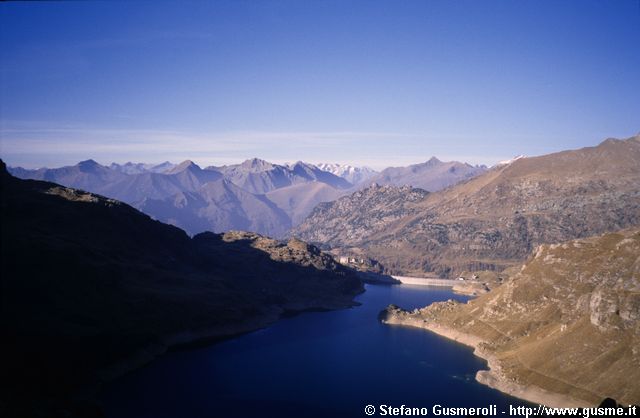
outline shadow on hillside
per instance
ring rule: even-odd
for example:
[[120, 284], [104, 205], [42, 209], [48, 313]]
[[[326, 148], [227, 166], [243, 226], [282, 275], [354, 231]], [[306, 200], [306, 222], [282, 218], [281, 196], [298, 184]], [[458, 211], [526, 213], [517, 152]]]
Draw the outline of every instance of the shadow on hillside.
[[[97, 371], [119, 362], [126, 370], [148, 361], [179, 333], [185, 341], [211, 335], [230, 335], [237, 329], [256, 329], [283, 312], [346, 307], [352, 306], [354, 296], [362, 291], [361, 281], [349, 270], [321, 271], [311, 265], [317, 255], [309, 253], [285, 262], [274, 261], [269, 253], [253, 247], [251, 240], [223, 241], [220, 235], [209, 233], [191, 239], [180, 229], [158, 222], [122, 203], [45, 182], [17, 180], [4, 172], [2, 176], [0, 194], [2, 305], [0, 327], [3, 337], [0, 378], [7, 389], [0, 397], [0, 416], [37, 416], [36, 409], [66, 416], [101, 416], [93, 401], [77, 401], [78, 389], [82, 389], [89, 400], [98, 387]], [[142, 356], [132, 362], [134, 352]]]

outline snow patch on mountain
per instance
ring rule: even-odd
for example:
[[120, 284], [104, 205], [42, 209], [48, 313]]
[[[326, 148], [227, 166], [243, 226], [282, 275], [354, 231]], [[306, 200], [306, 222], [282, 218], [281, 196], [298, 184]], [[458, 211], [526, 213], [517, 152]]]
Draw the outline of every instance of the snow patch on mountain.
[[315, 165], [320, 169], [331, 173], [346, 180], [355, 185], [360, 183], [378, 174], [376, 171], [368, 167], [360, 167], [335, 163], [320, 163]]
[[494, 167], [506, 165], [509, 165], [516, 161], [520, 159], [526, 158], [526, 156], [524, 155], [519, 155], [512, 158], [513, 159], [505, 160], [501, 161], [495, 164]]

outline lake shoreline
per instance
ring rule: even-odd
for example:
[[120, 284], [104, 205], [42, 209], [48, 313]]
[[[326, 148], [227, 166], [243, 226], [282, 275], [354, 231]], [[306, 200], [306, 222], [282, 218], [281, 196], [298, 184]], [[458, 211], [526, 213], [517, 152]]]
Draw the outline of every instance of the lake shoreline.
[[340, 301], [320, 303], [308, 303], [285, 307], [277, 306], [270, 306], [259, 315], [244, 320], [240, 322], [196, 330], [190, 330], [163, 336], [159, 342], [142, 347], [130, 355], [107, 367], [97, 371], [98, 386], [115, 380], [127, 374], [147, 365], [168, 352], [193, 349], [204, 347], [241, 336], [270, 326], [283, 319], [309, 312], [321, 312], [353, 308], [360, 305], [354, 298], [365, 292], [364, 287], [362, 291], [356, 294], [348, 301]]
[[498, 358], [481, 347], [485, 341], [478, 337], [471, 334], [461, 332], [452, 328], [433, 323], [425, 322], [421, 319], [413, 318], [408, 314], [401, 317], [396, 314], [390, 314], [383, 310], [381, 320], [384, 324], [414, 327], [426, 330], [474, 349], [473, 354], [487, 362], [487, 370], [479, 370], [475, 376], [475, 380], [479, 383], [490, 387], [508, 395], [530, 402], [558, 408], [582, 407], [594, 406], [584, 401], [560, 394], [551, 392], [533, 385], [522, 385], [508, 378], [503, 372]]
[[[450, 289], [420, 286], [390, 286], [366, 285], [366, 292], [357, 297], [358, 307], [299, 315], [273, 324], [258, 332], [251, 332], [207, 346], [181, 346], [145, 367], [106, 385], [100, 395], [108, 417], [129, 418], [171, 418], [187, 404], [197, 412], [219, 410], [234, 416], [236, 405], [242, 405], [242, 412], [236, 416], [250, 416], [260, 411], [270, 410], [276, 416], [293, 417], [302, 405], [315, 413], [308, 416], [356, 416], [362, 413], [362, 403], [376, 405], [395, 403], [416, 406], [427, 406], [446, 403], [458, 406], [480, 405], [488, 402], [508, 411], [509, 405], [529, 405], [501, 392], [492, 390], [474, 380], [473, 375], [485, 365], [467, 349], [439, 342], [439, 337], [424, 335], [423, 331], [391, 330], [377, 320], [381, 309], [393, 302], [412, 308], [452, 299], [465, 302], [469, 297], [455, 295]], [[143, 400], [151, 396], [163, 398], [151, 406]], [[334, 399], [334, 404], [325, 411], [326, 398]], [[392, 389], [383, 382], [396, 381]], [[425, 395], [424, 385], [434, 385]], [[431, 351], [439, 360], [432, 359], [426, 354]]]

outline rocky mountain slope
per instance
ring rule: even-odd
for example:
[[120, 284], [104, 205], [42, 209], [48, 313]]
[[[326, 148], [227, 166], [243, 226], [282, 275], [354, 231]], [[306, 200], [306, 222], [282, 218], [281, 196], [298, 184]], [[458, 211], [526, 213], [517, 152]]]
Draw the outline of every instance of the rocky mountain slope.
[[[414, 274], [433, 271], [445, 277], [464, 270], [499, 270], [523, 261], [535, 246], [602, 233], [640, 224], [640, 135], [626, 140], [609, 139], [595, 147], [515, 160], [510, 164], [496, 167], [481, 175], [444, 190], [427, 195], [403, 208], [400, 196], [380, 187], [367, 189], [362, 193], [344, 197], [335, 202], [319, 206], [292, 234], [307, 241], [321, 243], [329, 247], [355, 247], [363, 249], [369, 257], [379, 260], [391, 273]], [[398, 214], [382, 218], [377, 214], [381, 211]]]
[[434, 192], [474, 177], [486, 171], [486, 166], [473, 166], [468, 164], [455, 161], [447, 162], [443, 162], [433, 157], [426, 162], [405, 167], [393, 167], [387, 168], [378, 174], [372, 177], [362, 184], [368, 185], [375, 183], [383, 185], [406, 186], [410, 186]]
[[355, 275], [315, 248], [299, 241], [280, 242], [254, 234], [232, 233], [221, 235], [206, 233], [190, 238], [180, 229], [160, 223], [121, 202], [47, 182], [17, 179], [8, 175], [2, 162], [0, 169], [1, 274], [2, 284], [0, 326], [3, 338], [0, 374], [5, 389], [0, 398], [0, 411], [8, 416], [29, 416], [37, 408], [67, 416], [88, 416], [70, 396], [78, 386], [88, 390], [99, 377], [112, 377], [148, 361], [171, 345], [206, 337], [228, 335], [257, 328], [275, 320], [285, 311], [335, 308], [351, 306], [353, 296], [362, 291], [362, 284]]
[[538, 247], [519, 272], [493, 291], [465, 304], [452, 301], [436, 303], [423, 309], [407, 312], [391, 305], [381, 316], [384, 322], [425, 328], [476, 347], [476, 353], [489, 360], [490, 371], [479, 371], [477, 377], [480, 382], [534, 402], [560, 406], [595, 405], [608, 396], [626, 405], [640, 403], [640, 239], [640, 227], [600, 236]]
[[421, 189], [416, 189], [409, 187], [382, 186], [375, 184], [370, 187], [341, 198], [335, 201], [319, 204], [305, 221], [294, 230], [294, 235], [305, 236], [317, 243], [327, 244], [332, 247], [344, 247], [360, 245], [367, 240], [369, 236], [384, 232], [388, 225], [415, 213], [418, 208], [417, 203], [422, 202], [429, 193]]

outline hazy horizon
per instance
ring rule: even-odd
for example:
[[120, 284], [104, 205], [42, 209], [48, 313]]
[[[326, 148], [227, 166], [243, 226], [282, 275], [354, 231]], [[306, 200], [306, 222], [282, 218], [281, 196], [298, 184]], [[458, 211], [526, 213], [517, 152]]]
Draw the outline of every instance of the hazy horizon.
[[299, 159], [295, 160], [269, 159], [263, 158], [259, 156], [254, 156], [241, 159], [229, 159], [220, 163], [199, 162], [199, 159], [189, 158], [181, 160], [165, 160], [161, 161], [139, 160], [133, 160], [109, 161], [91, 157], [74, 160], [64, 164], [48, 166], [35, 164], [31, 166], [9, 164], [6, 160], [7, 166], [15, 168], [36, 169], [44, 168], [49, 169], [76, 165], [82, 162], [92, 160], [103, 166], [109, 166], [112, 164], [124, 165], [129, 163], [136, 164], [143, 164], [147, 166], [154, 166], [166, 163], [170, 163], [174, 165], [178, 165], [183, 162], [190, 161], [202, 168], [213, 166], [220, 167], [226, 165], [231, 165], [240, 164], [244, 162], [255, 158], [269, 163], [286, 166], [301, 162], [317, 166], [321, 164], [338, 164], [342, 166], [349, 166], [372, 169], [376, 171], [380, 171], [386, 168], [395, 167], [402, 167], [428, 162], [431, 158], [435, 158], [443, 162], [449, 162], [456, 161], [469, 164], [473, 166], [484, 166], [489, 167], [505, 160], [497, 161], [493, 164], [474, 164], [464, 161], [443, 158], [433, 155], [421, 160], [400, 165], [387, 165], [375, 167], [365, 164], [358, 164], [348, 161], [307, 161]]
[[[399, 164], [391, 164], [383, 165], [374, 163], [370, 164], [360, 164], [353, 161], [341, 160], [334, 161], [318, 160], [305, 160], [301, 159], [287, 160], [280, 158], [270, 159], [255, 155], [244, 157], [209, 160], [192, 158], [157, 160], [141, 159], [137, 160], [133, 159], [123, 159], [116, 161], [112, 161], [89, 156], [85, 158], [75, 159], [65, 159], [67, 162], [56, 165], [45, 165], [36, 163], [29, 165], [12, 164], [5, 160], [5, 163], [10, 167], [19, 167], [27, 169], [52, 168], [56, 168], [75, 165], [83, 161], [92, 160], [103, 166], [109, 166], [114, 163], [121, 165], [129, 163], [151, 165], [149, 166], [157, 165], [168, 162], [177, 165], [185, 161], [191, 161], [202, 168], [213, 166], [221, 167], [219, 166], [240, 164], [245, 161], [256, 158], [273, 164], [284, 165], [291, 165], [297, 162], [309, 163], [314, 165], [325, 164], [333, 164], [348, 165], [356, 167], [372, 169], [378, 171], [392, 167], [402, 167], [424, 163], [432, 158], [436, 158], [443, 162], [447, 162], [456, 161], [469, 164], [473, 166], [482, 166], [491, 167], [497, 164], [520, 156], [529, 157], [541, 156], [547, 154], [532, 155], [519, 154], [493, 161], [489, 163], [481, 162], [475, 162], [473, 157], [469, 160], [453, 158], [447, 158], [436, 155], [426, 156], [422, 159], [409, 157], [404, 160], [394, 159]], [[595, 146], [609, 138], [602, 138], [602, 140], [590, 145], [583, 146], [588, 147]], [[554, 151], [549, 153], [569, 150], [567, 148], [562, 150]], [[614, 138], [622, 140], [628, 139], [626, 138]]]
[[104, 163], [180, 161], [190, 158], [201, 165], [230, 164], [256, 156], [277, 163], [300, 160], [345, 163], [377, 169], [420, 163], [432, 157], [488, 165], [522, 154], [531, 156], [595, 145], [608, 137], [627, 138], [640, 131], [636, 102], [639, 91], [640, 3], [634, 0], [569, 2], [433, 1], [396, 2], [280, 1], [246, 2], [0, 2], [0, 155], [9, 165], [29, 168], [66, 166], [90, 158]]

